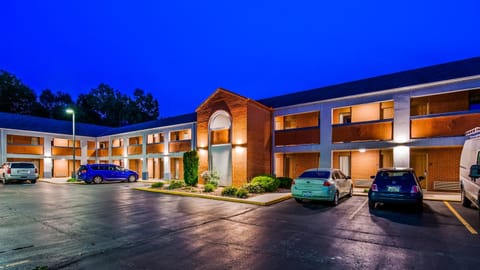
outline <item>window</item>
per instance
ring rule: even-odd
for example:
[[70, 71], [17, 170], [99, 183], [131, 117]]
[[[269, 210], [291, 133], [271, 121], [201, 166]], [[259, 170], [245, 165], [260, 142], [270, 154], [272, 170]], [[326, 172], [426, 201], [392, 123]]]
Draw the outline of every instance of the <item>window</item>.
[[480, 90], [469, 91], [469, 110], [480, 110]]
[[351, 123], [351, 113], [349, 112], [347, 113], [340, 113], [339, 116], [339, 123], [343, 124], [347, 123]]

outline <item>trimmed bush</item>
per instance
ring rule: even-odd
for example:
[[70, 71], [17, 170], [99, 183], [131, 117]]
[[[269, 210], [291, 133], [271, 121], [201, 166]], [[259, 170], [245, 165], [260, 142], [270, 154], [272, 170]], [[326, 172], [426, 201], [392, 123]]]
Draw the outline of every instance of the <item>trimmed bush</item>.
[[202, 179], [203, 179], [205, 184], [212, 184], [216, 187], [218, 187], [218, 185], [220, 178], [218, 171], [204, 171], [201, 175]]
[[211, 192], [215, 191], [216, 187], [215, 185], [208, 183], [210, 184], [205, 184], [204, 187], [204, 192]]
[[277, 178], [280, 182], [279, 188], [283, 188], [290, 189], [292, 184], [293, 179], [288, 177], [279, 177]]
[[254, 183], [250, 183], [243, 186], [243, 188], [247, 190], [250, 193], [264, 193], [265, 191], [265, 189], [258, 183], [252, 184]]
[[225, 196], [235, 196], [236, 193], [238, 189], [236, 187], [228, 186], [230, 187], [225, 187], [222, 192], [222, 195]]
[[185, 186], [185, 182], [181, 180], [173, 180], [171, 181], [170, 182], [168, 188], [169, 190], [174, 189], [180, 188]]
[[150, 186], [153, 188], [160, 188], [164, 186], [164, 183], [162, 182], [158, 182], [154, 183]]
[[272, 192], [277, 190], [280, 184], [280, 181], [276, 178], [274, 176], [260, 175], [262, 176], [257, 176], [252, 179], [251, 184], [258, 184], [263, 188], [264, 188], [266, 192]]
[[186, 185], [191, 186], [196, 186], [198, 182], [198, 178], [199, 158], [197, 152], [194, 150], [186, 152], [183, 155], [184, 173], [184, 177]]
[[241, 188], [237, 190], [235, 194], [236, 197], [241, 198], [247, 198], [248, 196], [248, 191], [246, 189], [242, 188]]

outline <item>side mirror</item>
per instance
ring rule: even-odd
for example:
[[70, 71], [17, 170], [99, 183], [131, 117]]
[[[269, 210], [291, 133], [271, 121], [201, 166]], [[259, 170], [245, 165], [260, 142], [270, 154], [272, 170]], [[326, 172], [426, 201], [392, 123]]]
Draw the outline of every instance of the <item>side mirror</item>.
[[372, 175], [371, 177], [370, 175], [370, 179], [374, 179], [376, 177]]
[[346, 176], [346, 179], [351, 179], [351, 177], [350, 176]]
[[424, 176], [420, 176], [419, 179], [419, 181], [421, 181], [425, 180], [425, 177]]
[[470, 172], [469, 177], [474, 178], [472, 179], [480, 178], [480, 165], [472, 165], [470, 168]]

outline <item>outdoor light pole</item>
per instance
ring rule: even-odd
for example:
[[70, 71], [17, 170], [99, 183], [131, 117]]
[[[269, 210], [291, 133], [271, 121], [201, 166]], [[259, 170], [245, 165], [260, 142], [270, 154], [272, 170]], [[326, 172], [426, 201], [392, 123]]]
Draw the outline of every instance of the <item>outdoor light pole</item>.
[[76, 180], [75, 163], [76, 146], [75, 143], [75, 111], [72, 109], [68, 109], [65, 111], [69, 114], [72, 114], [72, 128], [73, 146], [73, 168], [72, 177], [75, 181]]

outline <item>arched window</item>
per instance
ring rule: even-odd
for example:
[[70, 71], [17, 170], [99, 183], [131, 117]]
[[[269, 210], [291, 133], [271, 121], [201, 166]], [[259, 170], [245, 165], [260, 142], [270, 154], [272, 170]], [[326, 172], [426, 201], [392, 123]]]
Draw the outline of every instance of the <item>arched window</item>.
[[231, 119], [229, 114], [226, 111], [220, 110], [214, 113], [210, 118], [209, 124], [210, 140], [210, 145], [221, 144], [227, 144], [231, 143]]

